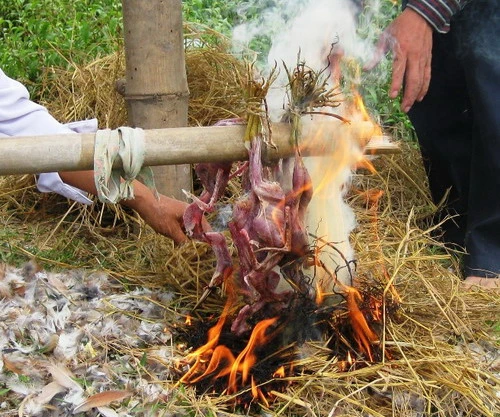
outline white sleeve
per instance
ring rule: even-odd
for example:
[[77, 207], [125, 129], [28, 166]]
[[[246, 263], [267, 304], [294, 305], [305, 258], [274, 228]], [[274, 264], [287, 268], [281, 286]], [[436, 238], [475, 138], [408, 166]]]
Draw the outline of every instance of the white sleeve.
[[[48, 112], [46, 108], [30, 100], [28, 91], [22, 84], [6, 76], [0, 68], [0, 136], [30, 136], [79, 132], [94, 132], [98, 129], [96, 119], [73, 123], [66, 125], [60, 123]], [[41, 192], [55, 192], [69, 198], [85, 204], [91, 204], [91, 200], [87, 198], [87, 194], [83, 191], [64, 183], [57, 173], [39, 174], [37, 186]]]

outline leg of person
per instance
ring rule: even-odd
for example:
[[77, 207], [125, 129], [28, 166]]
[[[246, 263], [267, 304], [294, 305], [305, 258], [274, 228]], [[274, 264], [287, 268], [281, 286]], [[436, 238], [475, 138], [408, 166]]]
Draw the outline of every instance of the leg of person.
[[[476, 0], [465, 7], [454, 23], [457, 29], [454, 33], [456, 44], [456, 49], [465, 72], [466, 81], [474, 117], [474, 136], [471, 165], [467, 231], [465, 241], [468, 254], [466, 260], [466, 277], [497, 277], [500, 273], [500, 41], [500, 9], [496, 0]], [[490, 280], [487, 286], [498, 286], [499, 280]]]
[[442, 228], [442, 240], [450, 246], [464, 248], [467, 217], [467, 210], [473, 129], [473, 122], [468, 95], [465, 86], [465, 74], [454, 52], [452, 35], [434, 33], [431, 80], [429, 90], [423, 101], [415, 104], [409, 112], [409, 117], [417, 133], [433, 199], [436, 204], [447, 196], [447, 205], [435, 218], [436, 223], [444, 220], [447, 215], [455, 216], [443, 222]]

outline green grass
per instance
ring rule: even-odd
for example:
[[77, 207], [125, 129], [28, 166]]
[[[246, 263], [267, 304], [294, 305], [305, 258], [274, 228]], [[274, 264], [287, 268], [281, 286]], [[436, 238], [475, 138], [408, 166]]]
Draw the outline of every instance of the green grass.
[[[486, 325], [491, 328], [494, 334], [497, 338], [498, 340], [500, 337], [500, 320], [498, 321], [488, 321], [487, 320]], [[500, 346], [500, 341], [499, 339], [497, 344]]]
[[43, 263], [45, 261], [54, 265], [70, 265], [74, 267], [84, 266], [88, 264], [90, 260], [81, 257], [82, 250], [82, 246], [90, 244], [84, 236], [78, 236], [66, 239], [52, 239], [49, 246], [44, 248], [38, 246], [37, 236], [42, 234], [47, 235], [47, 232], [44, 233], [41, 228], [34, 225], [23, 227], [14, 223], [4, 227], [0, 232], [0, 262], [18, 266], [23, 264], [34, 257]]
[[[106, 55], [116, 50], [122, 40], [122, 6], [120, 0], [80, 0], [69, 2], [65, 0], [13, 0], [0, 2], [0, 66], [8, 75], [25, 83], [36, 97], [43, 67], [65, 67], [70, 61], [79, 63], [94, 57]], [[184, 20], [203, 23], [220, 32], [228, 34], [237, 18], [236, 7], [241, 1], [192, 0], [183, 2]]]
[[116, 0], [101, 0], [97, 1], [85, 0], [70, 2], [63, 0], [13, 0], [0, 3], [0, 67], [12, 77], [21, 80], [34, 91], [40, 81], [40, 75], [43, 67], [58, 66], [65, 67], [69, 59], [78, 62], [90, 56], [104, 55], [116, 48], [117, 41], [121, 36], [122, 25], [121, 12], [121, 2]]

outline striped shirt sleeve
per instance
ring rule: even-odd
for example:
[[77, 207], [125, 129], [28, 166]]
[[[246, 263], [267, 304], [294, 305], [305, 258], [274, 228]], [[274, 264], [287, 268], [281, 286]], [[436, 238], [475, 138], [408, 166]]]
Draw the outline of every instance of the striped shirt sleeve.
[[407, 6], [425, 18], [436, 31], [440, 33], [447, 33], [450, 29], [450, 23], [452, 16], [462, 9], [470, 0], [409, 0]]

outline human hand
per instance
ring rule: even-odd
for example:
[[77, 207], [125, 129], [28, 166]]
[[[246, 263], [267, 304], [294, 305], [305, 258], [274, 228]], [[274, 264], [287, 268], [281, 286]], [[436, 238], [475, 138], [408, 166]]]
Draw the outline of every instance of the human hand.
[[135, 209], [144, 221], [155, 231], [172, 239], [178, 244], [186, 242], [188, 238], [184, 232], [183, 227], [183, 215], [188, 204], [184, 202], [161, 195], [160, 194], [159, 199], [150, 200], [150, 204]]
[[389, 95], [392, 98], [396, 98], [404, 83], [404, 92], [401, 107], [404, 112], [408, 112], [415, 102], [423, 100], [428, 90], [431, 77], [432, 35], [432, 27], [423, 17], [411, 9], [407, 8], [388, 26], [380, 38], [376, 48], [375, 58], [365, 66], [366, 71], [374, 68], [385, 54], [391, 49], [393, 56], [392, 79]]
[[[188, 204], [179, 200], [160, 195], [159, 199], [155, 199], [147, 206], [142, 206], [138, 212], [146, 223], [150, 226], [157, 232], [171, 238], [178, 244], [186, 242], [188, 239], [184, 231], [183, 215]], [[204, 217], [202, 223], [203, 230], [207, 231], [211, 228]]]
[[[121, 204], [135, 210], [145, 222], [149, 225], [157, 232], [173, 239], [177, 244], [185, 242], [189, 240], [184, 231], [183, 215], [188, 203], [161, 195], [157, 199], [151, 190], [142, 183], [138, 181], [133, 181], [135, 198], [128, 200], [121, 200]], [[95, 186], [93, 171], [75, 171], [73, 172], [61, 172], [60, 175], [65, 182], [87, 192], [97, 195], [97, 191]], [[201, 222], [203, 230], [206, 231], [212, 230], [204, 217]]]

